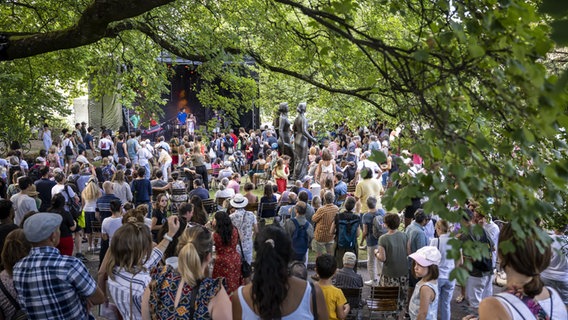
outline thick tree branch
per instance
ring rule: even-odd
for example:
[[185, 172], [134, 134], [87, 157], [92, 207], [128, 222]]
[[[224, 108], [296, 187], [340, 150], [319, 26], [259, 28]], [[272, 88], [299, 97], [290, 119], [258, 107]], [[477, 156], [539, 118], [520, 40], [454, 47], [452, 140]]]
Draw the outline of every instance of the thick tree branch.
[[253, 52], [248, 52], [249, 55], [261, 66], [271, 71], [294, 77], [312, 85], [332, 93], [338, 93], [356, 97], [371, 104], [385, 114], [391, 117], [395, 117], [397, 115], [384, 109], [379, 103], [368, 97], [368, 94], [362, 93], [365, 92], [369, 93], [373, 88], [344, 89], [332, 87], [317, 81], [312, 78], [300, 73], [270, 64], [264, 60], [257, 54]]
[[69, 49], [91, 44], [101, 39], [107, 35], [107, 29], [110, 23], [138, 16], [154, 8], [173, 2], [175, 0], [94, 0], [91, 5], [86, 8], [75, 25], [67, 29], [44, 33], [40, 33], [24, 36], [7, 35], [0, 32], [0, 38], [5, 35], [5, 40], [0, 42], [0, 60], [13, 60], [64, 49]]

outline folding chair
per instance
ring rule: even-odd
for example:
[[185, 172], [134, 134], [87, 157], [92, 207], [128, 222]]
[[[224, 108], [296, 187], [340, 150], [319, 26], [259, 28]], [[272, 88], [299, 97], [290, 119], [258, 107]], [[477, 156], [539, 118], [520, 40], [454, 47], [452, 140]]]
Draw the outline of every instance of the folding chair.
[[217, 206], [216, 210], [221, 210], [223, 208], [223, 204], [226, 199], [230, 199], [227, 197], [219, 197], [215, 199], [215, 202]]
[[263, 228], [266, 224], [266, 218], [270, 219], [274, 222], [278, 222], [277, 219], [277, 214], [276, 209], [279, 203], [275, 202], [270, 202], [272, 203], [261, 203], [260, 202], [258, 211], [259, 223], [260, 228]]
[[209, 182], [210, 180], [210, 186], [213, 190], [213, 188], [218, 188], [219, 182], [218, 178], [219, 172], [222, 169], [220, 168], [216, 168], [214, 169], [208, 169], [208, 174], [210, 177]]
[[209, 199], [202, 200], [202, 203], [205, 209], [209, 215], [210, 215], [214, 214], [217, 210], [217, 205], [214, 200], [214, 199], [209, 198]]
[[379, 319], [374, 317], [375, 314], [381, 316], [384, 320], [389, 315], [396, 316], [399, 312], [398, 308], [400, 296], [400, 286], [390, 287], [385, 287], [375, 286], [371, 288], [370, 298], [365, 301], [370, 312], [370, 315], [369, 319]]
[[245, 208], [246, 211], [251, 211], [249, 212], [255, 213], [259, 210], [258, 209], [259, 204], [257, 203], [248, 203], [246, 207]]
[[354, 194], [356, 189], [356, 185], [352, 185], [348, 184], [347, 187], [347, 193], [351, 195], [353, 195]]
[[93, 242], [92, 250], [91, 254], [95, 254], [97, 243], [100, 245], [102, 242], [102, 223], [95, 219], [96, 220], [91, 221], [92, 236]]
[[345, 319], [361, 319], [362, 298], [361, 300], [362, 294], [362, 288], [340, 288], [344, 295], [351, 308], [349, 313]]

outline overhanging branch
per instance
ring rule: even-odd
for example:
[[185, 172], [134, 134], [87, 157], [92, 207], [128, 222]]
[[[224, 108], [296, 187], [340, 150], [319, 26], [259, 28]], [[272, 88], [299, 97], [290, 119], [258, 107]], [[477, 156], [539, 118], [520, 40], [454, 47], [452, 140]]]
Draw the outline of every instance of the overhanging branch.
[[13, 60], [28, 57], [59, 50], [75, 48], [94, 43], [106, 36], [108, 26], [113, 22], [119, 21], [137, 16], [157, 7], [173, 2], [175, 0], [95, 0], [84, 10], [76, 24], [69, 28], [50, 32], [27, 35], [12, 35], [0, 32], [0, 40], [3, 35], [5, 39], [0, 47], [0, 61], [4, 60]]

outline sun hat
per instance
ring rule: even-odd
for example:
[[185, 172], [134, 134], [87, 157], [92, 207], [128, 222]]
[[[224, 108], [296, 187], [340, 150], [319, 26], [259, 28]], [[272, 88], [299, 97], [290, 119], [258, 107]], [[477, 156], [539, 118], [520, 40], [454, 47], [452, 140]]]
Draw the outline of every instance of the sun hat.
[[246, 207], [248, 203], [248, 199], [241, 194], [236, 194], [230, 201], [231, 206], [235, 208], [242, 208]]
[[416, 263], [420, 264], [421, 266], [426, 267], [432, 265], [439, 265], [441, 258], [441, 253], [436, 247], [432, 246], [426, 246], [419, 249], [414, 253], [408, 256], [417, 262]]

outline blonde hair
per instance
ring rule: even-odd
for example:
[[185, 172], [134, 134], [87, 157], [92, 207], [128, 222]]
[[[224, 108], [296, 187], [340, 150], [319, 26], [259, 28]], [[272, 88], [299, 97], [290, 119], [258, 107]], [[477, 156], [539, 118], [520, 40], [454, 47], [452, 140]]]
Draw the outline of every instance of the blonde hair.
[[440, 219], [436, 222], [435, 227], [440, 229], [440, 231], [444, 234], [448, 232], [449, 230], [449, 223], [445, 220]]
[[114, 276], [113, 272], [114, 268], [118, 268], [118, 272], [122, 270], [134, 274], [144, 271], [144, 264], [150, 257], [152, 250], [152, 237], [149, 229], [145, 224], [138, 222], [127, 222], [118, 229], [113, 236], [113, 240], [110, 245], [108, 254], [109, 256], [106, 265], [102, 266], [110, 278], [114, 280]]
[[195, 286], [197, 282], [205, 277], [203, 263], [212, 251], [212, 240], [211, 233], [204, 227], [200, 226], [197, 226], [186, 229], [180, 237], [177, 248], [178, 250], [178, 270], [183, 280], [191, 286]]
[[109, 159], [105, 157], [103, 157], [102, 160], [102, 165], [105, 166], [109, 164]]
[[112, 178], [112, 182], [115, 182], [121, 184], [125, 181], [124, 176], [124, 172], [121, 170], [117, 170], [114, 174]]
[[49, 153], [54, 154], [58, 152], [57, 147], [53, 145], [49, 148]]
[[98, 184], [94, 178], [90, 178], [86, 186], [81, 194], [82, 199], [87, 200], [92, 200], [100, 198], [102, 195], [102, 193], [98, 185]]

